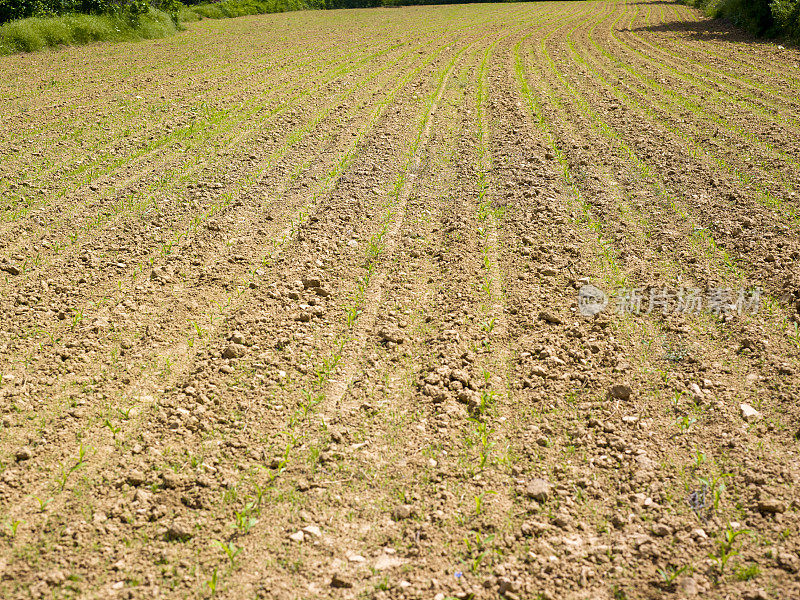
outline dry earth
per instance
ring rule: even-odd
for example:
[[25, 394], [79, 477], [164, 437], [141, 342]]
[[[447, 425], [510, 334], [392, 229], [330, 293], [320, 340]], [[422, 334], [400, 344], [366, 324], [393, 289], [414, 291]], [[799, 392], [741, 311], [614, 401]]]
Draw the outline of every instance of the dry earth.
[[[0, 58], [0, 595], [4, 598], [519, 598], [799, 598], [798, 497], [800, 245], [800, 53], [753, 40], [688, 8], [658, 0], [477, 5], [296, 13], [200, 23], [173, 39]], [[622, 310], [622, 296], [594, 317], [581, 315], [578, 290], [589, 282], [608, 293], [635, 288], [644, 296], [641, 314]], [[700, 289], [701, 310], [672, 302], [665, 314], [659, 290]], [[757, 312], [732, 310], [738, 289], [763, 288]]]

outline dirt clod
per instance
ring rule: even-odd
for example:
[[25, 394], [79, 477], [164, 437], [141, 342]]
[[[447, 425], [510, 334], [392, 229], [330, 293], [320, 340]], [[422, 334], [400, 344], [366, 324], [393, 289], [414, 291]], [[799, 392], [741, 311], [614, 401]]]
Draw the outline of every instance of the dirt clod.
[[537, 478], [530, 481], [525, 488], [525, 492], [526, 496], [539, 502], [544, 502], [548, 500], [551, 494], [552, 486], [547, 480]]

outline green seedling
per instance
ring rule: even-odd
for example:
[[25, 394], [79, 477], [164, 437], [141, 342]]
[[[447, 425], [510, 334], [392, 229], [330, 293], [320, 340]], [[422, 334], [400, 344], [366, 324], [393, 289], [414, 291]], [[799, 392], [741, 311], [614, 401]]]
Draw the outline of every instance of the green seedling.
[[676, 424], [681, 431], [685, 433], [698, 421], [695, 417], [688, 415], [684, 415], [684, 416], [676, 420]]
[[53, 498], [42, 499], [36, 496], [32, 496], [37, 502], [39, 506], [39, 512], [44, 513], [51, 502], [52, 502]]
[[497, 320], [496, 318], [491, 318], [481, 326], [484, 331], [488, 334], [491, 334], [495, 327]]
[[494, 534], [489, 535], [484, 538], [477, 532], [474, 533], [474, 541], [471, 541], [467, 535], [464, 539], [467, 551], [467, 556], [471, 557], [470, 568], [473, 574], [479, 574], [482, 563], [488, 554], [492, 551], [491, 545], [495, 538]]
[[83, 321], [84, 317], [83, 309], [76, 309], [72, 316], [72, 325], [70, 329], [75, 330], [79, 324]]
[[238, 555], [242, 552], [242, 548], [235, 545], [232, 541], [230, 542], [224, 543], [217, 540], [213, 540], [212, 543], [222, 549], [228, 557], [232, 567], [235, 567], [235, 562]]
[[479, 413], [483, 414], [493, 405], [495, 397], [495, 392], [490, 390], [481, 390], [481, 398], [479, 408]]
[[475, 512], [476, 516], [480, 516], [484, 510], [484, 500], [487, 495], [495, 495], [498, 493], [493, 491], [489, 490], [479, 494], [474, 497], [475, 501]]
[[694, 463], [693, 465], [694, 469], [699, 469], [704, 463], [706, 459], [705, 454], [698, 450], [695, 450], [694, 455]]
[[245, 535], [258, 523], [258, 519], [253, 514], [256, 508], [254, 502], [250, 502], [245, 505], [244, 510], [235, 512], [235, 528], [240, 534]]
[[206, 582], [207, 587], [208, 586], [212, 596], [216, 594], [218, 583], [218, 570], [215, 568], [209, 581]]
[[119, 426], [115, 426], [109, 419], [105, 419], [104, 422], [103, 426], [107, 427], [112, 433], [112, 434], [115, 440], [116, 439], [116, 435], [122, 430]]
[[195, 329], [196, 337], [199, 339], [203, 339], [204, 335], [205, 335], [205, 331], [198, 323], [191, 319], [190, 323], [193, 327]]
[[21, 520], [13, 520], [9, 525], [9, 537], [13, 539], [16, 537], [19, 526], [22, 522]]
[[721, 503], [722, 497], [726, 489], [724, 479], [731, 476], [730, 474], [723, 474], [705, 478], [701, 477], [697, 479], [712, 492], [712, 503], [714, 511], [718, 511]]
[[663, 583], [668, 587], [672, 586], [678, 577], [689, 569], [689, 565], [685, 565], [680, 568], [674, 568], [670, 566], [666, 569], [658, 568], [657, 571]]
[[720, 576], [724, 575], [725, 568], [732, 557], [738, 555], [738, 551], [734, 550], [734, 545], [737, 538], [743, 534], [749, 533], [749, 530], [735, 530], [729, 525], [722, 534], [720, 539], [716, 540], [717, 551], [708, 555], [716, 566]]
[[748, 581], [753, 579], [757, 577], [761, 574], [761, 570], [759, 566], [755, 563], [751, 563], [745, 567], [745, 566], [739, 568], [736, 572], [736, 578], [740, 581]]

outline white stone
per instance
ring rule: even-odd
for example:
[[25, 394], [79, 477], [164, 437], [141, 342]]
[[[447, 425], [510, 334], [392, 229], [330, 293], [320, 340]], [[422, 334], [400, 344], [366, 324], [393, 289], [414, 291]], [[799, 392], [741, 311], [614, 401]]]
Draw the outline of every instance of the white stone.
[[741, 415], [744, 420], [749, 423], [757, 421], [761, 418], [761, 413], [748, 404], [742, 403], [740, 405], [740, 409]]

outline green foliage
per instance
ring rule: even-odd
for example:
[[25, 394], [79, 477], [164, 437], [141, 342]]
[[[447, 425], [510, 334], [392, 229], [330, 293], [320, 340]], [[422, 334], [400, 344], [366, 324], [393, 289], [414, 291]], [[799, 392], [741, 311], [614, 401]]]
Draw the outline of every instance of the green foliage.
[[[136, 18], [147, 13], [150, 6], [147, 0], [0, 0], [0, 23], [31, 17], [49, 17], [70, 14], [89, 14], [93, 15], [112, 14], [123, 17]], [[154, 7], [161, 0], [155, 0]]]
[[767, 35], [772, 36], [783, 35], [800, 41], [800, 0], [684, 0], [686, 4], [702, 9], [709, 16], [727, 19], [735, 25], [757, 35]]
[[310, 8], [325, 8], [321, 0], [224, 0], [220, 2], [205, 3], [192, 6], [184, 6], [179, 13], [179, 20], [184, 21], [195, 21], [203, 18], [216, 19], [230, 18], [249, 15], [277, 13]]
[[777, 30], [783, 33], [794, 40], [800, 43], [800, 0], [772, 0], [770, 7]]
[[752, 579], [756, 578], [761, 574], [761, 570], [759, 566], [754, 563], [739, 568], [736, 572], [736, 578], [741, 581], [748, 581]]
[[148, 12], [135, 17], [106, 14], [101, 15], [81, 14], [73, 14], [56, 17], [34, 17], [0, 25], [0, 55], [18, 52], [30, 52], [61, 45], [78, 45], [101, 41], [131, 41], [163, 37], [173, 34], [177, 29], [173, 19], [166, 13], [148, 8]]
[[734, 556], [738, 555], [738, 551], [734, 549], [734, 545], [738, 536], [750, 533], [750, 530], [734, 530], [729, 524], [725, 531], [724, 530], [716, 541], [716, 552], [708, 555], [719, 571], [719, 575], [722, 576], [728, 563]]

